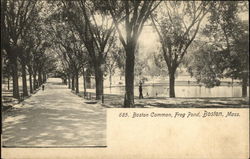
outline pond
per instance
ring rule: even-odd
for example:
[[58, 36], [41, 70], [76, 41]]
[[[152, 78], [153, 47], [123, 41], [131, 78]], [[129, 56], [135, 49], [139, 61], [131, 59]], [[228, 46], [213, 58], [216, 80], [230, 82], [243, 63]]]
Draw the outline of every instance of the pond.
[[[203, 86], [177, 86], [179, 85], [175, 86], [175, 91], [176, 97], [241, 97], [242, 92], [241, 87], [242, 86], [219, 86], [212, 88], [207, 88]], [[150, 85], [148, 86], [143, 86], [143, 94], [145, 98], [145, 96], [154, 97], [169, 97], [169, 89], [168, 85]], [[115, 86], [117, 87], [105, 88], [103, 93], [108, 94], [118, 94], [123, 95], [125, 91], [125, 87], [123, 86]], [[139, 96], [139, 90], [138, 86], [135, 86], [134, 92], [135, 96]], [[248, 92], [248, 97], [249, 95], [249, 91]], [[248, 89], [249, 90], [249, 86]]]

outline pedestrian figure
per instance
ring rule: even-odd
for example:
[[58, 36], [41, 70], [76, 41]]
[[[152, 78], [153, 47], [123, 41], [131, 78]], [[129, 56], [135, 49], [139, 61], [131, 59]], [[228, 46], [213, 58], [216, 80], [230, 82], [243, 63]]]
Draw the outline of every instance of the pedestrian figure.
[[140, 81], [139, 88], [139, 99], [143, 99], [142, 88], [142, 83]]
[[43, 92], [45, 87], [43, 84], [42, 87]]

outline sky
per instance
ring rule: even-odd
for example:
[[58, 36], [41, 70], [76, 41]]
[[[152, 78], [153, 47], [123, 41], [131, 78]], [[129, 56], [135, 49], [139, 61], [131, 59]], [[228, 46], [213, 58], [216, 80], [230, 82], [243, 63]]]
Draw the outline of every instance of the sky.
[[[147, 26], [144, 26], [143, 30], [139, 38], [139, 44], [142, 54], [148, 54], [156, 51], [159, 46], [159, 38], [156, 31], [154, 30], [153, 26], [145, 25]], [[249, 11], [247, 11], [239, 14], [239, 16], [241, 20], [245, 20], [249, 21]], [[206, 16], [203, 20], [200, 28], [204, 27], [208, 22], [207, 18]]]
[[159, 38], [156, 32], [155, 32], [153, 27], [151, 26], [144, 26], [143, 30], [139, 38], [139, 44], [141, 51], [142, 53], [142, 51], [146, 51], [147, 53], [151, 53], [156, 51], [159, 46]]

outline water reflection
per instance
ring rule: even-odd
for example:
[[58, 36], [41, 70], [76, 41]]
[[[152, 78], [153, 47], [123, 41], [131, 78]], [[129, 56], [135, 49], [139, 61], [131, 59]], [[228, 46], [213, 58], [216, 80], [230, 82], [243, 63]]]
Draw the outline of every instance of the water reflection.
[[[220, 86], [212, 88], [207, 88], [203, 86], [175, 86], [175, 89], [176, 97], [241, 97], [242, 92], [241, 91], [241, 86]], [[147, 93], [149, 97], [168, 97], [169, 95], [169, 89], [167, 85], [155, 85], [153, 86], [143, 86], [143, 94], [146, 98]], [[105, 88], [104, 91], [105, 94], [118, 94], [123, 95], [125, 91], [125, 87], [123, 86], [116, 86], [118, 87]], [[139, 96], [139, 90], [138, 86], [135, 86], [134, 92], [135, 96]]]

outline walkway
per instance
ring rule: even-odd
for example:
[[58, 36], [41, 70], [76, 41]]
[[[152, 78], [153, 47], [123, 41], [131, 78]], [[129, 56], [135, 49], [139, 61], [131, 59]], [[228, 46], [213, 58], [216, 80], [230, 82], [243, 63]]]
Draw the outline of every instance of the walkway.
[[86, 104], [84, 100], [70, 92], [67, 86], [61, 84], [61, 79], [52, 78], [47, 81], [44, 91], [40, 90], [22, 103], [20, 107], [6, 112], [4, 115], [3, 126], [3, 132], [2, 136], [3, 146], [10, 147], [31, 147], [36, 146], [41, 147], [74, 146], [106, 146], [106, 109], [97, 104]]

